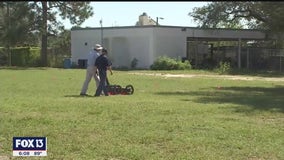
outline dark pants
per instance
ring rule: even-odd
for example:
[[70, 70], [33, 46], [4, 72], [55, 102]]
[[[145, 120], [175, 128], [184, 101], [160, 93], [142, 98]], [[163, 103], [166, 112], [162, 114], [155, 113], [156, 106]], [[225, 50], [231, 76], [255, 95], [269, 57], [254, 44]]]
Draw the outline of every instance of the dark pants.
[[100, 82], [95, 94], [95, 96], [100, 96], [100, 95], [102, 92], [103, 91], [105, 96], [108, 96], [108, 94], [106, 86], [106, 76], [107, 72], [105, 71], [99, 71]]

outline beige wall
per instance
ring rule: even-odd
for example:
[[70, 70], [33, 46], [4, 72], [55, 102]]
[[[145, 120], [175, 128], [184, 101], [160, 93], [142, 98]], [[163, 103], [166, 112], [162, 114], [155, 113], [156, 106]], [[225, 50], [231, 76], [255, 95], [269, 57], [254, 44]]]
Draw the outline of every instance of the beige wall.
[[[131, 62], [134, 58], [138, 59], [137, 67], [142, 68], [147, 68], [150, 64], [153, 52], [150, 44], [152, 37], [152, 28], [143, 28], [141, 29], [135, 28], [131, 29], [108, 29], [103, 31], [104, 41], [104, 47], [108, 49], [109, 53], [109, 56], [113, 63], [114, 67], [131, 67]], [[101, 30], [73, 30], [71, 36], [71, 42], [72, 62], [77, 63], [79, 59], [84, 59], [94, 43], [100, 43], [101, 39]], [[84, 44], [86, 41], [88, 44], [86, 47]]]
[[186, 35], [182, 34], [182, 32], [180, 32], [180, 29], [174, 28], [162, 28], [156, 27], [158, 28], [154, 28], [154, 56], [154, 60], [160, 56], [162, 56], [166, 55], [173, 58], [181, 58], [185, 56], [186, 56]]

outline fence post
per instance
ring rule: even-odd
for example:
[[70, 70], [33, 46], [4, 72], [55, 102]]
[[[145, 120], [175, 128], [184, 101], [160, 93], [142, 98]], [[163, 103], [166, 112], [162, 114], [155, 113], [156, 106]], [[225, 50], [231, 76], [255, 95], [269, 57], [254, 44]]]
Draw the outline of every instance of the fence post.
[[247, 69], [249, 69], [249, 48], [247, 46]]
[[282, 72], [282, 56], [280, 54], [279, 58], [280, 56], [280, 72]]
[[241, 38], [239, 38], [238, 41], [238, 67], [240, 70], [241, 66]]

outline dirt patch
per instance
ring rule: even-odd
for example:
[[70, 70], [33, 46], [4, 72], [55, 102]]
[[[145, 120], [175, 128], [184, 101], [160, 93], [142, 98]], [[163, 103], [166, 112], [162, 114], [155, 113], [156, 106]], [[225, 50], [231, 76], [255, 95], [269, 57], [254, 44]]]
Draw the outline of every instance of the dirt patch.
[[284, 77], [277, 78], [261, 77], [247, 76], [229, 75], [213, 75], [195, 74], [171, 74], [153, 73], [138, 73], [134, 72], [136, 73], [130, 73], [128, 74], [142, 75], [155, 76], [159, 76], [167, 78], [173, 78], [177, 77], [186, 78], [214, 78], [221, 79], [238, 80], [242, 80], [251, 81], [255, 80], [268, 81], [283, 81], [284, 83]]
[[9, 160], [9, 157], [5, 156], [0, 156], [0, 160]]

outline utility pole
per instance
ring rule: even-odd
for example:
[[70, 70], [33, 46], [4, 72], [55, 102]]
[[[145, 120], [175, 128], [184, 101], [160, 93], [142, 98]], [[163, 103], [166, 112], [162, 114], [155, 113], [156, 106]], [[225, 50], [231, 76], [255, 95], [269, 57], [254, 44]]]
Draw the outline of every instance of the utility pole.
[[101, 30], [101, 44], [103, 47], [103, 30], [102, 19], [100, 20]]
[[10, 43], [11, 43], [10, 40], [11, 42], [10, 38], [11, 40], [10, 36], [12, 35], [9, 34], [10, 32], [10, 11], [9, 6], [10, 2], [6, 2], [7, 4], [7, 10], [8, 24], [8, 45], [7, 44], [8, 56], [9, 66], [11, 66], [11, 58]]
[[161, 17], [156, 17], [156, 26], [160, 25], [159, 24], [158, 21], [159, 19], [163, 20], [165, 18]]

